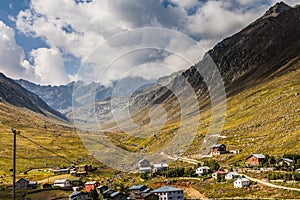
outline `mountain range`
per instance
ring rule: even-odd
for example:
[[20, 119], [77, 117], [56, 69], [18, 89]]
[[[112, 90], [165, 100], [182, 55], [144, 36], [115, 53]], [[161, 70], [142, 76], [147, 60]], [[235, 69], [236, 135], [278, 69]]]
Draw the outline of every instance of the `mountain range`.
[[25, 108], [32, 111], [46, 116], [59, 118], [62, 120], [68, 121], [68, 119], [63, 115], [57, 111], [48, 106], [39, 96], [28, 91], [11, 79], [6, 77], [3, 73], [0, 73], [0, 101], [3, 102], [10, 104], [17, 107]]
[[[131, 77], [120, 80], [118, 84], [126, 86], [118, 92], [126, 96], [129, 92], [131, 95], [129, 101], [131, 115], [136, 123], [147, 124], [150, 120], [148, 115], [149, 109], [158, 104], [163, 105], [167, 112], [169, 121], [175, 121], [179, 119], [180, 115], [179, 101], [174, 91], [183, 92], [190, 84], [197, 96], [199, 106], [201, 110], [208, 110], [211, 106], [211, 99], [208, 90], [207, 79], [212, 78], [214, 73], [213, 71], [208, 73], [211, 77], [203, 77], [199, 73], [212, 58], [222, 78], [227, 97], [233, 97], [258, 85], [275, 79], [289, 72], [298, 65], [287, 65], [291, 62], [296, 63], [299, 61], [300, 42], [299, 40], [300, 30], [299, 6], [291, 7], [281, 1], [271, 8], [261, 17], [234, 35], [227, 38], [220, 42], [212, 49], [208, 51], [202, 60], [183, 72], [179, 72], [159, 79], [154, 83], [139, 77]], [[75, 82], [59, 86], [42, 86], [23, 80], [17, 80], [15, 81], [30, 92], [24, 90], [23, 95], [16, 93], [16, 96], [28, 96], [36, 98], [39, 103], [29, 103], [33, 100], [19, 99], [26, 102], [21, 107], [31, 108], [31, 110], [43, 113], [45, 109], [52, 113], [59, 115], [54, 109], [62, 111], [70, 119], [74, 117], [72, 110], [72, 95]], [[116, 109], [122, 114], [124, 103], [122, 98], [116, 99], [117, 103], [114, 108], [111, 104], [112, 93], [116, 82], [110, 86], [106, 86], [96, 83], [85, 84], [77, 81], [76, 86], [80, 88], [78, 94], [73, 99], [73, 103], [78, 108], [79, 118], [83, 113], [86, 118], [92, 113], [96, 111], [98, 118], [109, 124], [113, 118], [112, 114]], [[15, 102], [9, 98], [6, 91], [2, 96], [3, 99], [14, 105], [21, 105], [21, 103]], [[85, 97], [95, 95], [96, 105], [95, 109], [86, 98]], [[160, 118], [161, 112], [153, 112], [156, 118]], [[136, 90], [135, 85], [142, 85], [143, 83], [145, 86]], [[37, 95], [47, 103], [46, 105], [36, 96]], [[188, 111], [193, 116], [193, 110]], [[7, 90], [4, 86], [2, 93]], [[31, 104], [42, 105], [37, 107]], [[47, 104], [53, 108], [50, 109]], [[92, 92], [96, 89], [95, 94]]]

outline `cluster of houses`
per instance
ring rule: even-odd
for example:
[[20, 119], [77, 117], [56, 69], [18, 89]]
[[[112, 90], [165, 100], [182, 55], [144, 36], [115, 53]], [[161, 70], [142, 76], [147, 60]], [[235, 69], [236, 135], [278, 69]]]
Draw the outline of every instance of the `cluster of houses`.
[[[100, 185], [99, 181], [84, 182], [79, 178], [55, 180], [53, 184], [46, 183], [40, 186], [43, 189], [48, 189], [53, 187], [72, 190], [74, 191], [69, 197], [70, 200], [82, 199], [81, 200], [89, 199], [89, 192], [94, 191], [104, 199], [111, 200], [184, 200], [184, 194], [182, 189], [176, 188], [169, 186], [165, 186], [154, 190], [144, 185], [136, 185], [129, 188], [130, 194], [129, 196], [117, 191], [113, 190], [107, 186]], [[229, 180], [233, 180], [234, 188], [242, 188], [250, 185], [250, 181], [242, 175], [234, 171], [227, 171], [220, 169], [214, 172], [207, 166], [200, 166], [194, 172], [199, 176], [210, 174], [212, 178], [219, 180], [222, 179]], [[155, 163], [151, 164], [148, 160], [142, 159], [139, 163], [139, 173], [155, 173], [162, 172], [169, 167], [167, 163]], [[86, 165], [84, 166], [72, 166], [66, 169], [60, 169], [54, 170], [54, 174], [62, 174], [60, 173], [76, 175], [87, 174], [87, 173], [96, 170], [90, 165]], [[248, 167], [261, 166], [265, 163], [267, 157], [262, 154], [252, 154], [247, 157], [244, 164]], [[36, 181], [30, 181], [25, 178], [21, 178], [16, 183], [16, 189], [19, 190], [36, 189], [38, 185]], [[226, 150], [226, 146], [223, 144], [219, 144], [211, 146], [211, 155], [217, 155], [229, 153], [238, 153], [236, 152], [231, 152]], [[276, 163], [277, 166], [292, 166], [294, 161], [288, 158], [281, 158]], [[295, 169], [296, 172], [300, 173], [300, 169]]]
[[[217, 170], [216, 172], [212, 173], [212, 178], [217, 179], [221, 178], [225, 178], [227, 180], [234, 180], [234, 187], [236, 188], [240, 188], [245, 187], [250, 185], [250, 181], [246, 178], [236, 172], [228, 172], [224, 170]], [[210, 168], [207, 166], [200, 166], [202, 167], [198, 167], [195, 172], [198, 176], [201, 176], [206, 174], [210, 174], [211, 172]]]
[[168, 170], [169, 165], [166, 163], [157, 163], [151, 164], [148, 160], [144, 159], [140, 160], [138, 164], [139, 166], [139, 172], [142, 173], [157, 173], [165, 171], [167, 168]]
[[135, 200], [183, 200], [184, 198], [184, 193], [182, 189], [177, 188], [169, 186], [164, 186], [160, 188], [154, 190], [144, 185], [136, 185], [129, 188], [130, 192], [128, 199]]
[[182, 189], [177, 188], [169, 186], [164, 186], [160, 188], [154, 190], [144, 185], [135, 185], [129, 188], [130, 192], [128, 196], [120, 192], [118, 192], [108, 188], [107, 186], [102, 186], [97, 182], [87, 182], [85, 185], [85, 191], [87, 192], [79, 191], [74, 191], [69, 197], [70, 200], [87, 200], [89, 199], [88, 194], [91, 190], [96, 190], [98, 194], [102, 196], [104, 198], [102, 199], [113, 200], [184, 200], [184, 193]]
[[76, 166], [72, 165], [71, 167], [60, 169], [53, 170], [53, 171], [55, 175], [64, 174], [70, 174], [74, 176], [79, 176], [86, 175], [89, 173], [87, 172], [92, 172], [96, 170], [98, 168], [93, 168], [92, 165]]

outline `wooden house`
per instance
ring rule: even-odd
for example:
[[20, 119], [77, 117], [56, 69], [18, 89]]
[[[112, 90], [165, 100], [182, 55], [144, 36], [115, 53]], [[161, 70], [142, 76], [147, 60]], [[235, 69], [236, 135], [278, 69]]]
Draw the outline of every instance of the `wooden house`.
[[226, 145], [222, 144], [217, 144], [212, 146], [211, 145], [210, 150], [212, 155], [218, 155], [228, 153], [226, 149]]
[[92, 190], [96, 190], [97, 187], [101, 185], [100, 184], [98, 181], [94, 181], [90, 182], [86, 182], [85, 185], [85, 190], [86, 192], [90, 192]]
[[248, 166], [258, 166], [263, 164], [265, 160], [265, 156], [262, 154], [253, 154], [249, 156], [246, 159], [245, 165]]

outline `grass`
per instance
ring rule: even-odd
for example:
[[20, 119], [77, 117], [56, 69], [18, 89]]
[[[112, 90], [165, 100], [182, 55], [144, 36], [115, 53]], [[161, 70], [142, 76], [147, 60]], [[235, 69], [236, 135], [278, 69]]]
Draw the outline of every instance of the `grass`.
[[[295, 68], [282, 75], [262, 83], [248, 90], [227, 99], [226, 119], [221, 135], [224, 136], [219, 142], [227, 145], [228, 149], [241, 149], [242, 153], [235, 155], [224, 155], [215, 157], [223, 167], [232, 163], [242, 161], [251, 153], [260, 153], [278, 156], [288, 153], [300, 153], [300, 78], [299, 61]], [[120, 173], [122, 178], [115, 178], [116, 171], [105, 166], [95, 159], [85, 148], [72, 125], [53, 120], [24, 109], [17, 108], [0, 102], [0, 185], [4, 186], [11, 185], [13, 137], [9, 127], [13, 127], [22, 133], [17, 136], [17, 178], [26, 177], [32, 180], [39, 180], [50, 181], [61, 177], [53, 176], [52, 173], [33, 170], [24, 175], [24, 171], [34, 168], [43, 169], [47, 168], [66, 167], [72, 164], [92, 164], [100, 169], [88, 175], [85, 180], [97, 180], [105, 184], [110, 179], [114, 179], [116, 184], [123, 183], [127, 186], [144, 183], [150, 186], [156, 186], [156, 182], [164, 181], [159, 178], [145, 182], [140, 179], [138, 175]], [[142, 147], [149, 153], [154, 152], [162, 148], [171, 141], [175, 132], [181, 125], [185, 123], [187, 133], [193, 131], [195, 124], [199, 123], [194, 140], [184, 155], [196, 158], [199, 153], [211, 119], [211, 111], [202, 112], [200, 116], [193, 116], [187, 120], [182, 122], [171, 120], [166, 124], [162, 126], [145, 127], [130, 131], [126, 133], [117, 130], [106, 134], [117, 146], [132, 152], [139, 152]], [[300, 193], [283, 190], [268, 188], [264, 186], [256, 185], [243, 189], [234, 190], [232, 184], [215, 183], [209, 180], [202, 182], [196, 182], [193, 186], [208, 197], [213, 198], [238, 197], [245, 198], [262, 198], [266, 197], [277, 198], [300, 198]], [[27, 198], [37, 199], [48, 195], [48, 192], [31, 194]], [[9, 189], [0, 192], [1, 197], [9, 198]], [[178, 161], [170, 166], [189, 166]], [[142, 135], [151, 135], [144, 138], [138, 137]], [[138, 116], [143, 120], [148, 117]], [[34, 142], [28, 141], [24, 136]]]

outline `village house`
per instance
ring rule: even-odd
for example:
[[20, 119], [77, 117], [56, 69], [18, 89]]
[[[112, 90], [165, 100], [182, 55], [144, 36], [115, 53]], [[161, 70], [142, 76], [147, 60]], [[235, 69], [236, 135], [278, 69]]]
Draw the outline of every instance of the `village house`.
[[89, 200], [89, 198], [88, 193], [87, 193], [80, 191], [76, 191], [74, 192], [70, 195], [69, 196], [69, 200]]
[[90, 182], [86, 182], [85, 185], [85, 190], [86, 192], [90, 192], [92, 190], [96, 190], [97, 187], [101, 185], [100, 184], [98, 181], [94, 181]]
[[142, 194], [146, 192], [145, 191], [149, 188], [147, 186], [143, 185], [135, 185], [129, 188], [130, 193], [129, 198], [132, 199], [140, 199], [142, 198]]
[[53, 171], [54, 173], [54, 175], [67, 174], [71, 173], [70, 172], [70, 168], [66, 168], [68, 169], [57, 169]]
[[164, 171], [169, 167], [167, 163], [161, 163], [157, 164], [152, 164], [152, 172], [155, 173], [163, 172]]
[[42, 185], [41, 186], [42, 189], [47, 189], [52, 188], [52, 185], [50, 183], [46, 183]]
[[262, 154], [253, 154], [249, 156], [246, 159], [245, 165], [248, 166], [258, 166], [263, 164], [265, 160], [265, 156]]
[[169, 186], [166, 186], [162, 187], [152, 191], [155, 195], [158, 195], [159, 199], [160, 200], [184, 200], [184, 193], [182, 189], [177, 188]]
[[25, 178], [22, 178], [18, 180], [15, 184], [16, 190], [24, 190], [28, 189], [29, 181], [29, 180]]
[[36, 189], [38, 185], [37, 182], [38, 181], [29, 181], [28, 188], [29, 189]]
[[226, 177], [224, 176], [228, 173], [227, 172], [220, 170], [217, 171], [212, 174], [212, 178], [217, 179], [220, 177]]
[[151, 173], [151, 166], [149, 161], [145, 159], [143, 159], [139, 161], [139, 169], [140, 173]]
[[234, 181], [234, 188], [240, 188], [245, 187], [250, 185], [250, 181], [246, 178], [240, 178]]
[[226, 145], [222, 144], [217, 144], [215, 145], [214, 145], [210, 147], [211, 153], [211, 155], [217, 155], [229, 153], [226, 151]]
[[155, 194], [150, 192], [151, 193], [145, 193], [141, 196], [143, 197], [142, 200], [159, 200], [159, 196]]
[[225, 177], [226, 180], [235, 179], [237, 179], [241, 177], [241, 175], [236, 172], [230, 172], [226, 174]]
[[203, 167], [198, 167], [195, 172], [198, 176], [204, 175], [210, 173], [210, 168], [207, 166], [201, 166]]
[[111, 200], [126, 200], [127, 199], [126, 195], [122, 194], [124, 193], [117, 192], [113, 192], [115, 193], [112, 193], [108, 199]]
[[277, 166], [285, 166], [283, 165], [291, 166], [294, 161], [288, 158], [281, 158], [279, 161], [278, 159]]
[[57, 180], [55, 181], [53, 186], [56, 187], [67, 188], [71, 188], [71, 185], [68, 179], [60, 179], [62, 180]]
[[115, 191], [111, 189], [106, 189], [108, 190], [104, 191], [102, 195], [104, 199], [107, 199], [111, 197], [111, 194], [115, 193]]
[[103, 194], [104, 191], [108, 190], [108, 187], [106, 186], [101, 185], [97, 187], [96, 190], [98, 193], [99, 194]]

